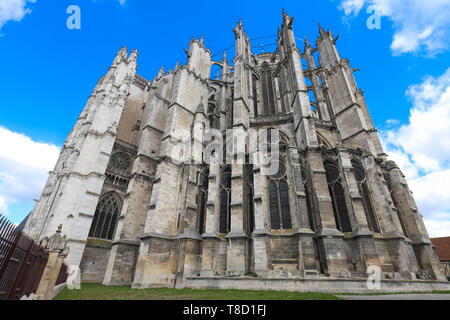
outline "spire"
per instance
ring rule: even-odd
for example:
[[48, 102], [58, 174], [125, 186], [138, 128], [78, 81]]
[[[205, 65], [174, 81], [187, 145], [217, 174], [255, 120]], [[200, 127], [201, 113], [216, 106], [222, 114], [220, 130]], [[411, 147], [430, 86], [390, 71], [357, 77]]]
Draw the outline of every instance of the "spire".
[[283, 7], [282, 12], [282, 20], [283, 22], [282, 27], [284, 26], [290, 29], [291, 27], [292, 29], [292, 25], [294, 18], [294, 17], [289, 16], [285, 11]]
[[127, 61], [128, 56], [127, 54], [127, 50], [126, 46], [123, 46], [118, 52], [113, 62], [113, 66], [116, 66], [123, 60]]
[[227, 61], [226, 52], [226, 50], [224, 50], [223, 57], [222, 58], [222, 62]]
[[203, 103], [203, 96], [201, 96], [199, 105], [198, 106], [196, 113], [201, 113], [205, 114]]
[[179, 68], [179, 60], [178, 59], [175, 67], [174, 70], [176, 72]]
[[122, 55], [127, 52], [127, 48], [128, 47], [124, 46], [118, 51], [117, 55]]
[[164, 70], [162, 65], [158, 73], [157, 78], [159, 78], [164, 75]]
[[339, 36], [338, 34], [335, 38], [334, 36], [333, 43], [335, 44], [339, 37]]
[[129, 60], [130, 61], [135, 61], [137, 60], [138, 54], [137, 48], [133, 50], [130, 55]]
[[204, 43], [204, 36], [202, 35], [201, 37], [200, 44], [203, 45]]
[[304, 35], [304, 41], [305, 47], [310, 47], [309, 43], [306, 37], [306, 35]]
[[242, 21], [240, 18], [236, 26], [233, 30], [233, 32], [234, 32], [237, 37], [238, 35], [240, 30], [241, 32], [243, 29]]
[[321, 26], [321, 25], [322, 24], [318, 23], [319, 28], [319, 32], [321, 36], [323, 36], [325, 32]]

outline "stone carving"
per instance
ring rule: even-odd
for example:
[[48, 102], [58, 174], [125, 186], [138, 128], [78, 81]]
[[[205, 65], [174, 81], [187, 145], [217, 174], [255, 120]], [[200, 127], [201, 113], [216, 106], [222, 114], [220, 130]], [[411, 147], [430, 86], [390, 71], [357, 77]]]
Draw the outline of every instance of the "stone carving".
[[431, 280], [433, 278], [428, 270], [419, 270], [419, 272], [417, 272], [417, 278], [423, 280]]
[[351, 278], [351, 274], [350, 271], [346, 270], [341, 270], [339, 274], [339, 278]]
[[29, 296], [24, 296], [19, 300], [40, 300], [41, 298], [41, 296], [36, 294], [32, 294], [34, 293], [30, 294]]
[[67, 240], [65, 235], [61, 236], [62, 229], [62, 225], [59, 225], [57, 230], [50, 238], [46, 237], [42, 239], [40, 244], [45, 250], [49, 254], [48, 260], [39, 284], [36, 294], [40, 299], [46, 300], [50, 300], [53, 296], [54, 291], [54, 287], [58, 277], [64, 258], [68, 255], [69, 251], [69, 247], [67, 245]]

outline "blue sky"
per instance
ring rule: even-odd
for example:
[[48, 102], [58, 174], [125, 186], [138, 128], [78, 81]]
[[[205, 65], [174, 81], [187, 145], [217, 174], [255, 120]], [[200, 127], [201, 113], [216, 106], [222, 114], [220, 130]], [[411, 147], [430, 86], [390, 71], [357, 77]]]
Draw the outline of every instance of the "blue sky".
[[[365, 92], [366, 100], [375, 124], [380, 131], [389, 154], [404, 170], [431, 235], [450, 235], [450, 177], [450, 70], [450, 53], [448, 40], [450, 35], [450, 4], [443, 0], [406, 0], [401, 2], [392, 0], [246, 1], [214, 2], [210, 1], [64, 0], [52, 1], [0, 0], [0, 211], [7, 213], [9, 218], [18, 223], [32, 209], [34, 198], [39, 198], [47, 173], [53, 166], [61, 146], [85, 104], [97, 81], [107, 70], [118, 50], [125, 45], [130, 49], [139, 48], [138, 73], [151, 81], [162, 65], [166, 70], [186, 61], [184, 50], [192, 37], [204, 35], [205, 43], [214, 54], [235, 44], [232, 30], [240, 17], [250, 38], [275, 35], [280, 24], [282, 6], [294, 18], [294, 31], [297, 38], [307, 37], [312, 44], [318, 36], [318, 22], [340, 36], [337, 45], [340, 56], [349, 58], [352, 67], [362, 70], [355, 74], [358, 86]], [[67, 6], [77, 4], [81, 10], [81, 30], [69, 30], [66, 26]], [[367, 28], [368, 7], [376, 9], [381, 17], [381, 29]], [[264, 43], [266, 52], [275, 49], [266, 45], [275, 42], [275, 37], [251, 41], [257, 53], [261, 51], [260, 45]], [[298, 46], [303, 49], [302, 41], [298, 41]]]

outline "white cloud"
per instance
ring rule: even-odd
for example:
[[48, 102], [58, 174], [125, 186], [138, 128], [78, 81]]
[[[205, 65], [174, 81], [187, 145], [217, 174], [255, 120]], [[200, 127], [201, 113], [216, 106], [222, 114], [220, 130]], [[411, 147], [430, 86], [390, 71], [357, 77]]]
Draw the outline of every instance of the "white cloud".
[[405, 153], [410, 155], [415, 166], [421, 171], [425, 173], [450, 168], [450, 67], [445, 73], [438, 78], [428, 77], [421, 84], [410, 87], [407, 93], [412, 99], [413, 107], [410, 112], [409, 123], [400, 127], [396, 130], [391, 130], [387, 132], [387, 140], [396, 146], [400, 146]]
[[5, 216], [8, 212], [8, 207], [7, 207], [5, 199], [0, 195], [0, 214], [5, 214]]
[[450, 221], [427, 220], [426, 220], [424, 220], [427, 230], [431, 238], [432, 237], [445, 237], [449, 236], [450, 225]]
[[[450, 192], [449, 188], [450, 182], [450, 169], [445, 169], [447, 170], [438, 171], [413, 179], [409, 180], [409, 186], [413, 192], [416, 201], [420, 211], [424, 217], [424, 221], [429, 221], [440, 222], [444, 225], [448, 225], [450, 222]], [[434, 237], [437, 236], [432, 230], [429, 230], [430, 235]], [[445, 235], [450, 236], [450, 228], [448, 228]]]
[[345, 15], [350, 15], [357, 16], [361, 10], [364, 5], [365, 1], [366, 0], [346, 0], [341, 2], [340, 9], [344, 10]]
[[9, 21], [19, 21], [27, 14], [31, 13], [31, 10], [27, 7], [28, 3], [35, 3], [37, 0], [0, 0], [0, 29]]
[[404, 172], [419, 208], [424, 217], [425, 223], [431, 236], [435, 237], [445, 235], [450, 236], [450, 67], [444, 74], [436, 78], [427, 76], [421, 84], [411, 86], [406, 93], [412, 99], [413, 105], [411, 109], [408, 123], [392, 129], [381, 131], [382, 140], [390, 159], [394, 160]]
[[[395, 55], [406, 53], [416, 53], [423, 49], [429, 55], [433, 55], [449, 48], [450, 26], [450, 1], [446, 0], [372, 0], [341, 0], [339, 8], [344, 12], [346, 18], [356, 17], [362, 11], [365, 6], [372, 8], [382, 16], [387, 17], [393, 22], [395, 31], [391, 45], [391, 49]], [[381, 26], [383, 29], [383, 22]]]
[[59, 149], [56, 145], [33, 141], [32, 139], [22, 134], [13, 132], [5, 128], [0, 126], [0, 212], [8, 213], [8, 204], [24, 201], [29, 201], [40, 196], [48, 175], [48, 171], [52, 169], [59, 155]]
[[389, 125], [394, 126], [400, 124], [400, 120], [396, 119], [388, 119], [387, 121], [386, 119], [386, 124]]

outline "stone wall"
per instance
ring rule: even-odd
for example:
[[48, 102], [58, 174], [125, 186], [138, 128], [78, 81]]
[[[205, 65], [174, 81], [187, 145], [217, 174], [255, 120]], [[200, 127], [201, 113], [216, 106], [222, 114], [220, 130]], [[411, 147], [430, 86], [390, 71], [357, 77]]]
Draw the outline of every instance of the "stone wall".
[[105, 274], [111, 249], [111, 241], [109, 241], [98, 239], [88, 239], [81, 261], [80, 265], [81, 279], [82, 282], [102, 283], [104, 279]]

